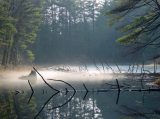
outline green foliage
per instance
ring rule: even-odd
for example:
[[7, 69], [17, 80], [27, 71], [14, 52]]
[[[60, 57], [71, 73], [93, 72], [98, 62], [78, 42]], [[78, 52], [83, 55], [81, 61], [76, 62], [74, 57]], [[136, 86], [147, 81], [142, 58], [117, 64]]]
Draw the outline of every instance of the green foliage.
[[[46, 6], [47, 9], [44, 10], [43, 20], [38, 37], [36, 44], [35, 55], [36, 53], [36, 62], [46, 63], [47, 62], [65, 62], [63, 61], [70, 62], [72, 58], [75, 62], [80, 62], [83, 60], [88, 60], [93, 58], [107, 59], [111, 59], [120, 56], [121, 52], [117, 47], [117, 43], [115, 43], [113, 39], [117, 38], [118, 35], [114, 35], [117, 33], [113, 28], [108, 28], [106, 18], [109, 19], [105, 15], [106, 10], [110, 7], [107, 0], [101, 3], [97, 3], [100, 1], [95, 2], [95, 0], [65, 0], [67, 1], [61, 0], [51, 0]], [[110, 52], [111, 48], [113, 52]]]
[[0, 46], [5, 46], [10, 45], [10, 40], [12, 40], [11, 38], [17, 31], [16, 27], [15, 26], [15, 19], [11, 16], [10, 15], [8, 9], [10, 5], [10, 3], [6, 1], [1, 1], [0, 4], [0, 40], [1, 38]]
[[27, 49], [27, 45], [25, 43], [21, 43], [20, 49], [21, 47], [22, 50], [26, 50]]
[[146, 15], [135, 18], [134, 21], [129, 24], [125, 26], [120, 30], [123, 32], [128, 32], [126, 31], [137, 29], [135, 28], [143, 27], [144, 23], [145, 24], [151, 20], [152, 20], [152, 18], [156, 16], [156, 14], [152, 12], [147, 14]]
[[30, 62], [33, 62], [35, 59], [33, 52], [29, 50], [27, 50], [27, 55], [29, 59]]
[[[42, 0], [40, 1], [34, 1], [36, 0], [31, 1], [27, 0], [28, 1], [20, 0], [15, 0], [14, 2], [9, 0], [1, 0], [0, 3], [0, 48], [3, 52], [4, 51], [2, 55], [3, 59], [2, 62], [3, 65], [7, 65], [10, 61], [11, 62], [10, 60], [17, 62], [18, 61], [17, 56], [20, 56], [22, 60], [25, 55], [29, 55], [29, 60], [33, 61], [34, 60], [33, 55], [33, 53], [28, 53], [27, 49], [28, 50], [32, 50], [30, 48], [30, 46], [35, 42], [38, 30], [39, 27], [41, 22], [42, 8], [41, 4]], [[23, 53], [25, 52], [26, 54]]]
[[[116, 40], [119, 42], [125, 44], [130, 44], [135, 42], [138, 40], [143, 40], [143, 36], [148, 35], [148, 36], [152, 34], [158, 30], [159, 26], [160, 26], [158, 21], [160, 16], [159, 14], [160, 10], [158, 7], [160, 5], [158, 2], [154, 2], [151, 0], [149, 0], [145, 2], [141, 0], [125, 0], [122, 4], [122, 0], [116, 0], [118, 1], [117, 3], [118, 5], [107, 13], [108, 16], [109, 14], [112, 18], [111, 21], [110, 21], [112, 25], [121, 20], [126, 25], [123, 25], [120, 29], [120, 31], [126, 34]], [[156, 39], [157, 41], [156, 36], [155, 34], [154, 37], [150, 37], [150, 39], [154, 39], [155, 36], [155, 41]], [[130, 17], [131, 16], [133, 17], [132, 21]], [[151, 43], [154, 42], [153, 40]], [[128, 19], [130, 20], [125, 20]], [[146, 42], [148, 42], [147, 40]]]
[[133, 6], [134, 6], [140, 2], [142, 0], [115, 0], [115, 5], [116, 7], [108, 12], [107, 11], [108, 16], [110, 14], [117, 14], [122, 12], [126, 12], [125, 11], [133, 8]]
[[1, 104], [0, 109], [0, 117], [3, 119], [12, 119], [10, 118], [14, 119], [17, 119], [17, 117], [16, 113], [14, 109], [14, 104], [11, 92], [4, 92], [0, 91], [1, 95], [0, 96], [0, 106]]
[[34, 118], [34, 117], [37, 112], [37, 104], [35, 99], [34, 96], [28, 105], [26, 98], [27, 99], [28, 99], [27, 96], [29, 96], [25, 93], [22, 95], [16, 95], [16, 97], [12, 91], [0, 91], [0, 118], [3, 119], [30, 119]]
[[138, 28], [133, 31], [132, 32], [132, 33], [125, 35], [119, 38], [117, 41], [121, 43], [128, 44], [134, 42], [141, 33], [143, 29], [142, 28]]

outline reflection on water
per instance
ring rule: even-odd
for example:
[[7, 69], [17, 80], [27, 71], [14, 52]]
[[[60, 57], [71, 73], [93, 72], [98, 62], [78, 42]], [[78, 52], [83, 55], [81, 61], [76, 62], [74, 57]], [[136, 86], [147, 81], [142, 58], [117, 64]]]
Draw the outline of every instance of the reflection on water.
[[[120, 92], [119, 97], [118, 104], [116, 104], [118, 95], [118, 90], [116, 86], [116, 79], [118, 79], [120, 86], [128, 86], [129, 83], [130, 87], [128, 88], [141, 89], [141, 83], [132, 79], [127, 79], [122, 75], [117, 75], [109, 74], [102, 72], [95, 72], [95, 70], [84, 72], [68, 72], [48, 71], [44, 70], [39, 72], [51, 87], [50, 87], [44, 82], [40, 76], [37, 77], [36, 81], [30, 81], [23, 79], [19, 79], [19, 77], [28, 75], [30, 71], [14, 72], [7, 73], [7, 75], [2, 75], [0, 82], [1, 87], [0, 94], [0, 118], [9, 119], [30, 119], [34, 118], [49, 119], [160, 119], [160, 104], [159, 100], [160, 96], [159, 92], [136, 91], [132, 91], [126, 90]], [[108, 83], [117, 89], [108, 91]], [[54, 79], [52, 80], [46, 80], [48, 79]], [[149, 88], [146, 85], [145, 88]], [[73, 92], [75, 88], [76, 92]], [[71, 86], [67, 84], [68, 82]], [[64, 82], [60, 81], [63, 80]], [[29, 82], [31, 85], [30, 87]]]
[[[80, 95], [79, 96], [75, 96], [69, 103], [62, 108], [58, 108], [54, 110], [49, 110], [45, 109], [46, 115], [47, 118], [50, 119], [54, 118], [55, 119], [90, 119], [92, 118], [99, 119], [103, 118], [101, 111], [97, 105], [97, 104], [96, 100], [92, 97], [90, 97], [85, 100], [82, 99]], [[50, 103], [45, 107], [51, 108], [53, 104], [53, 101], [50, 102], [52, 103]], [[58, 100], [57, 102], [59, 102]]]
[[[37, 118], [46, 119], [107, 119], [105, 118], [114, 119], [159, 119], [160, 115], [160, 111], [159, 104], [160, 106], [159, 97], [159, 93], [143, 93], [139, 92], [137, 93], [129, 92], [131, 93], [126, 92], [122, 93], [120, 99], [118, 106], [116, 103], [116, 96], [117, 96], [116, 92], [100, 93], [96, 93], [90, 92], [85, 100], [83, 100], [84, 93], [82, 92], [78, 92], [71, 101], [62, 107], [61, 108], [51, 109], [54, 107], [62, 103], [68, 98], [70, 94], [67, 96], [61, 94], [57, 95], [49, 101], [43, 110]], [[31, 119], [35, 117], [35, 116], [44, 104], [47, 99], [51, 96], [48, 96], [53, 94], [47, 90], [44, 94], [41, 89], [36, 89], [36, 93], [32, 99], [30, 103], [27, 103], [29, 96], [30, 92], [26, 92], [23, 94], [15, 95], [12, 93], [2, 93], [1, 91], [1, 111], [0, 115], [2, 118], [15, 119], [13, 118], [27, 119]]]
[[2, 91], [1, 89], [0, 93], [1, 97], [0, 95], [0, 118], [3, 119], [31, 119], [34, 117], [37, 112], [36, 110], [37, 106], [37, 104], [34, 97], [33, 99], [31, 100], [33, 101], [30, 101], [29, 105], [26, 100], [28, 97], [28, 96], [25, 92], [23, 95], [19, 96], [13, 95], [15, 94], [11, 92], [13, 91]]

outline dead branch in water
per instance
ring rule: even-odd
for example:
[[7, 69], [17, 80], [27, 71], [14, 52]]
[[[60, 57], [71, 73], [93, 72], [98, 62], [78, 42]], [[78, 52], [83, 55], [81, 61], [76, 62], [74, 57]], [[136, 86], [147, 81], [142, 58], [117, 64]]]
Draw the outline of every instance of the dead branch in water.
[[54, 88], [48, 83], [47, 83], [43, 77], [37, 70], [34, 66], [33, 68], [39, 75], [47, 86], [49, 87], [53, 90], [58, 91], [56, 92], [60, 92], [60, 91]]
[[112, 73], [116, 73], [115, 72], [111, 66], [106, 62], [105, 63], [110, 70], [111, 68]]
[[[116, 104], [118, 104], [120, 97], [120, 95], [122, 91], [137, 92], [159, 92], [160, 90], [160, 88], [149, 88], [144, 89], [143, 85], [142, 87], [138, 89], [130, 88], [133, 87], [128, 84], [123, 83], [122, 86], [119, 82], [117, 78], [116, 80], [116, 84], [113, 84], [105, 83], [111, 87], [108, 89], [102, 89], [94, 90], [94, 89], [90, 91], [89, 89], [88, 91], [88, 89], [84, 83], [83, 84], [84, 89], [85, 89], [84, 91], [86, 92], [84, 97], [83, 100], [84, 100], [89, 92], [103, 92], [116, 91], [118, 92], [116, 102]], [[46, 79], [49, 80], [50, 80], [63, 83], [67, 85], [73, 89], [71, 90], [67, 90], [69, 89], [65, 88], [66, 93], [64, 94], [67, 95], [69, 91], [70, 92], [74, 92], [73, 93], [63, 104], [53, 107], [50, 109], [48, 110], [51, 110], [62, 107], [67, 104], [72, 100], [75, 95], [77, 91], [72, 85], [62, 80], [50, 79]], [[60, 93], [60, 90], [54, 88], [46, 81], [45, 80], [42, 75], [38, 72], [36, 68], [33, 67], [33, 68], [39, 75], [47, 86], [51, 88], [52, 90], [56, 91], [43, 105], [39, 112], [36, 114], [35, 118], [37, 118], [42, 111], [52, 98]], [[30, 83], [28, 79], [28, 81], [29, 85], [32, 91], [32, 93], [29, 99], [28, 103], [29, 103], [34, 93], [34, 91], [31, 84]], [[142, 66], [143, 71], [142, 74], [144, 74], [144, 63]], [[133, 66], [132, 69], [133, 71]]]
[[115, 64], [116, 66], [119, 71], [119, 73], [122, 73], [120, 68], [116, 62]]
[[28, 83], [30, 87], [32, 92], [30, 97], [28, 101], [29, 104], [30, 102], [30, 101], [34, 93], [34, 91], [31, 84], [29, 80], [28, 79]]

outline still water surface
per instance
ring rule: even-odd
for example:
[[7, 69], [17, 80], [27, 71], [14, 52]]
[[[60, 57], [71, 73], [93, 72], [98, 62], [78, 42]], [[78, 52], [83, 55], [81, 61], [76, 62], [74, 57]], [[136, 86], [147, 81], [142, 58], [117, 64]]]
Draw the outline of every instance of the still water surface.
[[[111, 69], [105, 69], [104, 71], [102, 67], [98, 69], [90, 65], [87, 70], [88, 71], [82, 70], [80, 72], [78, 68], [72, 67], [73, 70], [68, 72], [60, 71], [56, 71], [51, 68], [42, 69], [37, 71], [43, 76], [47, 84], [44, 82], [42, 78], [38, 75], [37, 79], [29, 79], [20, 79], [20, 77], [28, 75], [30, 71], [12, 71], [3, 73], [3, 75], [0, 75], [0, 88], [1, 86], [0, 94], [1, 92], [0, 101], [1, 105], [0, 110], [0, 114], [1, 118], [9, 118], [30, 119], [34, 118], [49, 119], [160, 119], [160, 93], [158, 92], [128, 91], [128, 89], [141, 89], [142, 85], [140, 81], [136, 80], [136, 77], [127, 77], [123, 75], [113, 74]], [[126, 66], [119, 66], [122, 73], [127, 72], [129, 68]], [[124, 90], [118, 93], [116, 78]], [[143, 84], [143, 88], [148, 89], [149, 87], [145, 81]], [[153, 72], [153, 67], [149, 66], [145, 68]], [[115, 72], [119, 71], [116, 66], [112, 66]], [[140, 73], [140, 68], [136, 70]]]

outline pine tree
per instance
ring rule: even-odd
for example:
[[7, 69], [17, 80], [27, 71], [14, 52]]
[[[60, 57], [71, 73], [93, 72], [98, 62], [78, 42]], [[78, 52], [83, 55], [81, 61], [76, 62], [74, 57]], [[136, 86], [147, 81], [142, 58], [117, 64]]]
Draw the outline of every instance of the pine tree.
[[2, 55], [2, 65], [5, 66], [9, 64], [13, 64], [14, 65], [19, 64], [23, 60], [27, 58], [28, 60], [32, 62], [34, 59], [34, 55], [31, 50], [32, 49], [31, 45], [35, 42], [39, 26], [40, 26], [41, 18], [42, 5], [43, 1], [39, 1], [33, 0], [35, 1], [21, 0], [11, 0], [13, 1], [7, 0], [1, 0], [0, 3], [0, 26], [1, 24], [0, 31], [0, 48], [3, 50]]
[[[123, 36], [118, 39], [118, 42], [129, 45], [139, 45], [135, 48], [136, 50], [135, 51], [139, 50], [146, 47], [150, 45], [158, 47], [160, 46], [159, 40], [160, 38], [159, 32], [160, 24], [159, 26], [160, 14], [160, 1], [158, 0], [116, 0], [114, 4], [116, 7], [109, 11], [107, 14], [111, 16], [111, 24], [114, 24], [120, 21], [125, 24], [119, 29], [125, 34]], [[125, 21], [126, 19], [126, 23]]]

